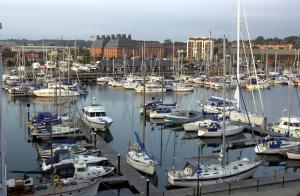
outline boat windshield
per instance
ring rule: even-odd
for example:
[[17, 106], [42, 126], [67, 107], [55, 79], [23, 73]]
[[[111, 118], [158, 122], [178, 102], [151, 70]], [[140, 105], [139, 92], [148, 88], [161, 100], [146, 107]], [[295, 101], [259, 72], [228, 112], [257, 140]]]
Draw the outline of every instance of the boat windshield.
[[106, 113], [104, 112], [90, 112], [89, 115], [91, 117], [99, 117], [106, 116]]

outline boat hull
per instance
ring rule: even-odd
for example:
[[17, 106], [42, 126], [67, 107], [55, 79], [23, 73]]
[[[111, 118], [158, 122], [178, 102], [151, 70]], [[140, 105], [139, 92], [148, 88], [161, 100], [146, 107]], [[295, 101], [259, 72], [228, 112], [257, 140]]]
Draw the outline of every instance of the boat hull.
[[145, 164], [141, 162], [137, 161], [136, 161], [129, 156], [127, 154], [127, 163], [129, 164], [136, 169], [144, 173], [151, 175], [153, 175], [155, 171], [155, 169], [154, 165]]
[[287, 151], [286, 154], [288, 158], [288, 159], [295, 160], [300, 160], [300, 153], [296, 153]]
[[[261, 127], [265, 126], [267, 122], [267, 118], [263, 116], [255, 115], [248, 115], [250, 120], [250, 123], [255, 126], [261, 126]], [[231, 112], [230, 115], [230, 120], [236, 122], [241, 122], [247, 124], [249, 123], [247, 115], [243, 114], [245, 113], [237, 112]]]
[[[257, 167], [262, 163], [259, 162], [254, 164], [252, 164], [254, 165], [250, 168], [244, 171], [239, 173], [235, 173], [233, 172], [230, 174], [220, 178], [206, 179], [203, 179], [199, 178], [199, 186], [213, 185], [214, 184], [227, 183], [241, 180], [246, 179], [252, 177], [255, 172]], [[173, 178], [168, 172], [168, 183], [173, 186], [186, 187], [194, 187], [198, 185], [198, 179], [191, 179], [187, 180], [187, 179], [180, 180]]]
[[[223, 129], [221, 128], [220, 130], [213, 132], [212, 132], [205, 130], [199, 130], [198, 132], [198, 136], [203, 137], [219, 137], [223, 136]], [[241, 131], [242, 133], [245, 127], [243, 126], [235, 126], [230, 129], [226, 129], [225, 132], [225, 136], [230, 136], [241, 133]]]

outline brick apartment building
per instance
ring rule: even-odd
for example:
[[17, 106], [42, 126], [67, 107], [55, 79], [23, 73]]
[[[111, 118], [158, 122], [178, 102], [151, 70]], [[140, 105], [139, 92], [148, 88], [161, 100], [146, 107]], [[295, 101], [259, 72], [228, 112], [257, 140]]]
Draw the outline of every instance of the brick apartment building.
[[115, 59], [126, 57], [136, 57], [141, 58], [143, 54], [143, 48], [144, 50], [144, 58], [171, 58], [173, 54], [173, 50], [176, 58], [176, 51], [179, 49], [185, 49], [186, 44], [184, 43], [176, 42], [173, 49], [173, 43], [169, 44], [161, 43], [157, 41], [142, 41], [132, 40], [131, 35], [126, 36], [125, 34], [122, 34], [112, 35], [107, 35], [97, 36], [90, 49], [90, 54], [92, 58], [97, 58], [101, 57], [108, 58], [117, 58]]

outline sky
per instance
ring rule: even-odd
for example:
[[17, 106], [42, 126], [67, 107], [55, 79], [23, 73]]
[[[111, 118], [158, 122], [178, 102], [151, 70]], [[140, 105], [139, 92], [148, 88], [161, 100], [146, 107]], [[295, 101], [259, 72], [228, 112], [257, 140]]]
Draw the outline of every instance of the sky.
[[[25, 0], [2, 0], [0, 3], [0, 20], [3, 28], [0, 32], [0, 39], [80, 39], [89, 40], [93, 35], [127, 34], [131, 34], [133, 39], [140, 40], [155, 40], [162, 41], [166, 39], [170, 39], [176, 41], [186, 41], [188, 37], [199, 36], [209, 36], [211, 32], [212, 37], [219, 38], [225, 36], [232, 40], [236, 38], [236, 5], [237, 0]], [[242, 0], [251, 39], [255, 38], [260, 35], [266, 38], [277, 37], [282, 38], [291, 35], [299, 35], [300, 31], [299, 19], [300, 17], [300, 0]], [[246, 37], [245, 19], [242, 19], [241, 26], [243, 37]]]

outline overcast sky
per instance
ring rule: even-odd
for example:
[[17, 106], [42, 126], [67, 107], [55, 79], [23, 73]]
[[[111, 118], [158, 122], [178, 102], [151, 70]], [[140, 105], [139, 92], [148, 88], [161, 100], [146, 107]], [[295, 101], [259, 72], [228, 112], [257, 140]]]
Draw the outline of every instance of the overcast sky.
[[[52, 39], [89, 39], [91, 35], [113, 34], [119, 33], [132, 34], [132, 39], [149, 40], [157, 40], [162, 41], [168, 38], [177, 41], [185, 41], [188, 37], [195, 36], [209, 36], [210, 30], [213, 37], [220, 37], [225, 34], [230, 39], [234, 39], [236, 35], [236, 0], [47, 0], [2, 0], [0, 4], [0, 18], [3, 28], [0, 32], [0, 39], [14, 38], [37, 39], [49, 38]], [[251, 37], [254, 38], [260, 35], [267, 37], [285, 37], [289, 35], [299, 35], [300, 0], [243, 0]]]

